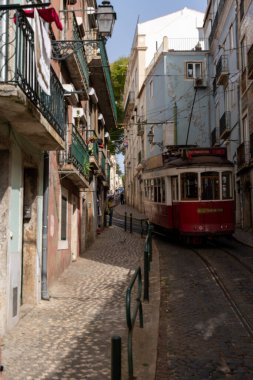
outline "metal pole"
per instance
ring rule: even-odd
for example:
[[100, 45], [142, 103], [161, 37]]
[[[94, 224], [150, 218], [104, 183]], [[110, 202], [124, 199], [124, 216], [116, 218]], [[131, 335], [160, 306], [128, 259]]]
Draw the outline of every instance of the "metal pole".
[[145, 244], [144, 257], [144, 301], [148, 301], [149, 303], [149, 254], [147, 248], [147, 244]]
[[119, 336], [113, 336], [111, 339], [111, 380], [121, 380], [121, 337]]
[[124, 225], [124, 229], [126, 233], [127, 230], [127, 212], [125, 212]]
[[130, 213], [130, 233], [132, 233], [132, 213]]

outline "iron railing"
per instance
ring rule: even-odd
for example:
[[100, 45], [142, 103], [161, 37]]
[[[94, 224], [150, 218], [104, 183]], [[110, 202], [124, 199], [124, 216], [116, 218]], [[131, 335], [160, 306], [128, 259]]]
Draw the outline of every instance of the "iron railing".
[[[28, 98], [39, 110], [61, 137], [64, 138], [64, 123], [65, 115], [64, 94], [64, 90], [51, 66], [50, 69], [50, 79], [51, 95], [45, 94], [39, 84], [37, 78], [37, 74], [35, 65], [34, 42], [34, 32], [25, 15], [22, 10], [18, 10], [16, 14], [16, 30], [15, 35], [10, 36], [7, 29], [5, 38], [6, 44], [1, 45], [0, 55], [3, 54], [4, 58], [2, 59], [3, 65], [0, 69], [1, 75], [1, 79], [6, 83], [16, 83]], [[6, 22], [6, 27], [9, 25]]]
[[[87, 60], [85, 54], [84, 48], [81, 49], [77, 49], [75, 53], [76, 53], [76, 57], [84, 79], [83, 83], [88, 95], [89, 85], [89, 69]], [[82, 39], [80, 35], [78, 24], [74, 12], [73, 13], [73, 39], [76, 41], [82, 41]]]
[[225, 111], [221, 117], [220, 120], [220, 136], [221, 138], [225, 138], [230, 134], [231, 128], [231, 115], [230, 111]]
[[[126, 316], [128, 331], [128, 370], [129, 378], [132, 379], [133, 377], [133, 358], [132, 341], [133, 331], [138, 312], [139, 315], [140, 328], [143, 328], [143, 314], [141, 298], [142, 292], [142, 284], [141, 269], [139, 266], [135, 271], [134, 275], [133, 275], [129, 285], [126, 292]], [[135, 304], [132, 313], [131, 310], [131, 294], [136, 280], [138, 281], [137, 285], [138, 285], [136, 298], [135, 299], [136, 303]]]
[[88, 144], [89, 154], [93, 156], [96, 160], [98, 163], [99, 159], [99, 149], [97, 139], [97, 135], [94, 129], [88, 129], [85, 131], [86, 135], [86, 143]]
[[226, 55], [222, 55], [219, 59], [219, 60], [216, 66], [216, 74], [217, 80], [223, 73], [226, 74], [228, 73], [228, 56]]
[[111, 105], [113, 112], [115, 120], [117, 119], [117, 113], [115, 100], [111, 77], [110, 71], [108, 58], [105, 47], [105, 43], [104, 40], [99, 40], [98, 43], [102, 64], [106, 79], [108, 92], [109, 92]]
[[106, 173], [106, 169], [105, 171], [106, 166], [106, 162], [105, 159], [106, 161], [105, 155], [103, 151], [101, 151], [99, 152], [100, 156], [100, 161], [99, 163], [103, 173], [104, 173], [105, 176]]
[[70, 162], [79, 170], [82, 175], [87, 176], [89, 175], [89, 153], [88, 148], [83, 139], [79, 133], [74, 125], [72, 125], [71, 128], [72, 136], [72, 140], [68, 150], [68, 162]]

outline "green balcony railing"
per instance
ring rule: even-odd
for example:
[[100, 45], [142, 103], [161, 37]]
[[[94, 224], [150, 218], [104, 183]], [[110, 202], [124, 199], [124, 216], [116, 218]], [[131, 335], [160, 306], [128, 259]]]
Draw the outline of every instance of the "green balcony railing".
[[[15, 40], [7, 45], [13, 47], [15, 52], [15, 62], [10, 57], [8, 48], [4, 50], [0, 47], [0, 57], [3, 53], [3, 63], [4, 67], [0, 67], [4, 83], [16, 83], [21, 89], [27, 97], [38, 109], [60, 136], [60, 137], [64, 139], [64, 134], [65, 122], [64, 124], [65, 114], [64, 90], [52, 68], [50, 68], [50, 79], [51, 95], [45, 94], [38, 83], [35, 64], [34, 43], [34, 32], [23, 11], [19, 10], [16, 14], [16, 31]], [[10, 78], [10, 73], [14, 74]]]
[[117, 119], [117, 113], [115, 99], [114, 94], [111, 77], [108, 58], [105, 47], [105, 43], [104, 40], [100, 40], [99, 43], [99, 47], [102, 63], [105, 75], [106, 78], [108, 91], [110, 95], [110, 100], [114, 116], [115, 120]]
[[99, 163], [103, 173], [104, 173], [105, 176], [106, 174], [106, 160], [105, 155], [103, 151], [98, 152], [100, 153], [100, 161]]
[[97, 134], [96, 134], [95, 130], [94, 130], [89, 129], [85, 131], [86, 133], [86, 143], [88, 144], [89, 154], [95, 158], [98, 163], [99, 161], [99, 151]]
[[72, 141], [69, 147], [68, 154], [68, 162], [71, 162], [80, 172], [83, 176], [88, 177], [89, 175], [89, 154], [88, 147], [79, 133], [74, 125], [71, 126], [72, 136]]
[[110, 170], [111, 168], [109, 164], [107, 164], [107, 168], [106, 179], [110, 186]]
[[[84, 48], [80, 48], [82, 49], [77, 49], [75, 53], [76, 55], [77, 60], [79, 64], [80, 71], [82, 72], [83, 78], [83, 83], [88, 95], [89, 85], [89, 72], [88, 63], [85, 54]], [[73, 39], [76, 41], [82, 41], [79, 30], [77, 21], [74, 12], [73, 13]]]

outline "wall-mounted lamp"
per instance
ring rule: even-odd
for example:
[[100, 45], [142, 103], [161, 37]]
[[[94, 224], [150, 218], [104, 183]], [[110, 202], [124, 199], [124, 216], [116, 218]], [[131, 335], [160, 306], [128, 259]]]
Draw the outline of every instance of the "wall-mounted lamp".
[[[90, 7], [86, 10], [89, 15], [94, 15], [97, 22], [98, 32], [98, 39], [90, 40], [81, 39], [73, 40], [51, 40], [52, 50], [52, 58], [56, 60], [64, 60], [70, 55], [77, 52], [80, 49], [86, 46], [92, 46], [93, 49], [96, 44], [99, 51], [101, 42], [105, 42], [107, 37], [111, 37], [114, 25], [116, 18], [116, 14], [112, 6], [109, 1], [102, 1], [102, 5], [99, 5], [97, 9]], [[75, 12], [75, 10], [65, 10], [62, 12]], [[86, 11], [83, 9], [79, 9], [79, 11]]]
[[106, 37], [111, 37], [112, 33], [112, 32], [116, 18], [116, 14], [114, 11], [113, 7], [110, 3], [110, 1], [102, 1], [102, 5], [99, 5], [97, 11], [96, 16], [98, 27], [99, 32], [101, 36]]
[[147, 135], [148, 141], [150, 145], [155, 145], [159, 146], [159, 147], [162, 151], [164, 148], [163, 142], [154, 142], [154, 135], [153, 126], [152, 126], [148, 134]]

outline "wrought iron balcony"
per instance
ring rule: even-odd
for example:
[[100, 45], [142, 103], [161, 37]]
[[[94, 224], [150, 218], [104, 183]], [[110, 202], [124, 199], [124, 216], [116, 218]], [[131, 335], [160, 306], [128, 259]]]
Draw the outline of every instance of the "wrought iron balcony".
[[60, 164], [59, 172], [64, 175], [67, 174], [69, 179], [79, 187], [88, 187], [89, 169], [89, 154], [88, 147], [84, 141], [82, 137], [75, 126], [71, 124], [68, 129], [69, 129], [69, 140], [70, 140], [67, 144], [66, 151], [59, 151], [59, 166]]
[[219, 59], [219, 60], [216, 66], [216, 72], [217, 84], [220, 85], [226, 85], [228, 81], [229, 72], [228, 69], [228, 56], [226, 55], [222, 55]]
[[16, 26], [9, 25], [9, 21], [6, 16], [4, 24], [6, 28], [0, 38], [0, 111], [2, 118], [11, 124], [20, 134], [29, 138], [29, 141], [42, 150], [54, 150], [60, 147], [64, 147], [64, 130], [65, 126], [64, 121], [65, 117], [64, 90], [54, 71], [51, 66], [50, 73], [51, 95], [46, 95], [41, 88], [38, 82], [35, 65], [34, 42], [34, 32], [23, 11], [19, 10], [16, 14]]
[[211, 48], [211, 45], [215, 35], [217, 27], [219, 24], [219, 23], [223, 10], [226, 0], [220, 0], [219, 4], [214, 20], [213, 20], [211, 32], [209, 38], [209, 45]]
[[243, 167], [247, 166], [250, 160], [250, 142], [246, 141], [242, 143], [241, 143], [237, 149], [237, 164], [239, 169], [243, 168]]
[[143, 123], [139, 122], [137, 125], [137, 136], [143, 136], [144, 134], [144, 127]]
[[134, 91], [130, 91], [128, 95], [124, 111], [124, 120], [126, 124], [129, 121], [135, 106], [135, 93]]
[[87, 129], [89, 130], [85, 130], [86, 138], [86, 144], [87, 142], [90, 158], [90, 163], [93, 168], [98, 169], [99, 169], [99, 151], [97, 134], [96, 134], [95, 130]]
[[220, 119], [220, 137], [221, 139], [225, 139], [230, 135], [231, 129], [231, 115], [230, 111], [225, 111]]
[[106, 177], [106, 158], [103, 150], [100, 150], [99, 153], [99, 160], [100, 168], [104, 177]]
[[52, 40], [52, 58], [61, 61], [65, 61], [71, 76], [72, 81], [76, 90], [80, 91], [79, 96], [83, 99], [88, 100], [89, 84], [89, 69], [85, 51], [85, 44], [83, 40], [77, 20], [74, 12], [70, 12], [68, 17], [72, 18], [72, 27], [66, 30], [66, 37], [69, 39], [57, 41], [58, 40]]
[[115, 100], [110, 71], [110, 67], [105, 47], [105, 40], [97, 40], [99, 41], [90, 42], [90, 45], [86, 45], [86, 54], [91, 56], [89, 64], [90, 74], [92, 85], [95, 89], [97, 94], [100, 94], [99, 102], [101, 111], [104, 116], [105, 122], [108, 128], [113, 128], [115, 125], [116, 127], [117, 113]]

